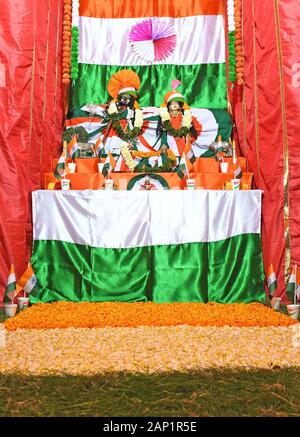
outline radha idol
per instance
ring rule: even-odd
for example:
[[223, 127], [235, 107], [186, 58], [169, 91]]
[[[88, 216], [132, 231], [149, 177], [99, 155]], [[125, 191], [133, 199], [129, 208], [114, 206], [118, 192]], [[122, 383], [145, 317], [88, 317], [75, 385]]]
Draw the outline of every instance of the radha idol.
[[202, 130], [202, 125], [192, 114], [183, 96], [176, 88], [182, 83], [177, 80], [172, 80], [172, 90], [166, 93], [162, 104], [160, 108], [160, 116], [161, 120], [158, 126], [158, 133], [161, 137], [161, 146], [165, 146], [172, 150], [179, 161], [183, 154], [184, 153], [189, 156], [193, 155], [192, 149], [192, 145], [201, 134]]

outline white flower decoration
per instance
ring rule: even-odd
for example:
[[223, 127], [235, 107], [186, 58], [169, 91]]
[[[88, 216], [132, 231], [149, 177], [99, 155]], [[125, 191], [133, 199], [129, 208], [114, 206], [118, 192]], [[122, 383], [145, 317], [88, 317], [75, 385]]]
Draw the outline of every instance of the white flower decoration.
[[185, 110], [182, 119], [182, 127], [185, 127], [190, 128], [192, 123], [192, 115], [190, 110]]
[[115, 113], [118, 113], [118, 111], [115, 101], [111, 101], [109, 105], [108, 112], [109, 115], [111, 115]]
[[120, 148], [121, 153], [124, 160], [129, 170], [133, 171], [136, 165], [133, 159], [129, 150], [128, 145], [127, 143], [123, 143]]
[[160, 107], [159, 109], [159, 113], [161, 118], [163, 122], [166, 121], [170, 120], [170, 115], [168, 111], [167, 107]]
[[141, 128], [143, 124], [143, 114], [141, 110], [140, 109], [136, 109], [135, 114], [135, 118], [134, 127], [139, 128]]

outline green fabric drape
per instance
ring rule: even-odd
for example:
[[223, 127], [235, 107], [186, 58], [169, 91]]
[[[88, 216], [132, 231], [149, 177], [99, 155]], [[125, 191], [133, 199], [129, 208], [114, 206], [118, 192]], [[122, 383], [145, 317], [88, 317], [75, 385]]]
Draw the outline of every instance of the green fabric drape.
[[127, 67], [121, 66], [111, 66], [88, 64], [79, 64], [79, 76], [74, 85], [70, 89], [69, 112], [69, 117], [72, 117], [75, 109], [89, 103], [105, 104], [110, 98], [106, 88], [113, 73], [125, 68], [131, 69], [137, 73], [141, 80], [141, 86], [139, 92], [139, 103], [141, 107], [154, 106], [159, 107], [163, 101], [165, 93], [170, 90], [171, 80], [175, 78], [181, 81], [182, 85], [180, 90], [183, 94], [188, 104], [193, 107], [200, 108], [212, 108], [227, 109], [225, 62], [220, 64], [184, 65], [170, 65], [166, 64], [159, 65]]
[[263, 301], [265, 297], [263, 286], [264, 273], [262, 264], [260, 235], [256, 234], [245, 234], [217, 242], [203, 243], [193, 243], [139, 247], [124, 249], [109, 249], [97, 248], [65, 242], [44, 240], [34, 241], [32, 263], [40, 289], [39, 296], [30, 298], [32, 303], [62, 300], [79, 301], [145, 301], [150, 300], [156, 302], [204, 302], [213, 301], [225, 303]]

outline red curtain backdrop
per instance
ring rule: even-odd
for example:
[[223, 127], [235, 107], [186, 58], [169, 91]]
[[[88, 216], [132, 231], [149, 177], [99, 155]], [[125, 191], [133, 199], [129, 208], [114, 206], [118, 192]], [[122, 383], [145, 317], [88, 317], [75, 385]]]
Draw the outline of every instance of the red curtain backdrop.
[[[298, 141], [300, 137], [300, 10], [297, 0], [243, 0], [243, 19], [245, 70], [245, 85], [234, 89], [232, 93], [232, 106], [236, 124], [236, 136], [242, 153], [248, 160], [250, 170], [254, 172], [255, 186], [264, 190], [262, 230], [264, 263], [266, 270], [270, 262], [274, 264], [279, 284], [278, 295], [284, 297], [285, 283], [290, 267], [295, 263], [300, 264], [300, 165]], [[31, 192], [41, 187], [43, 173], [50, 170], [52, 157], [59, 155], [63, 125], [64, 91], [61, 84], [62, 0], [8, 0], [1, 2], [0, 15], [0, 108], [1, 112], [0, 131], [0, 303], [5, 286], [10, 264], [15, 263], [17, 277], [21, 274], [30, 258], [32, 237], [31, 216]]]
[[300, 42], [300, 10], [298, 0], [243, 0], [243, 36], [245, 63], [245, 86], [233, 89], [233, 110], [241, 152], [248, 159], [250, 170], [254, 172], [255, 186], [263, 190], [263, 207], [262, 230], [264, 265], [266, 270], [272, 262], [277, 275], [278, 285], [277, 295], [285, 298], [285, 281], [288, 277], [290, 267], [295, 263], [300, 264], [300, 150], [299, 144], [300, 134], [300, 72]]
[[61, 138], [63, 118], [63, 89], [61, 85], [61, 64], [60, 60], [62, 41], [62, 19], [63, 5], [62, 0], [7, 0], [1, 2], [0, 13], [0, 163], [0, 303], [6, 284], [10, 263], [15, 263], [17, 278], [23, 273], [30, 258], [32, 236], [31, 213], [31, 192], [42, 187], [43, 173], [50, 170], [52, 157], [58, 156], [61, 145]]

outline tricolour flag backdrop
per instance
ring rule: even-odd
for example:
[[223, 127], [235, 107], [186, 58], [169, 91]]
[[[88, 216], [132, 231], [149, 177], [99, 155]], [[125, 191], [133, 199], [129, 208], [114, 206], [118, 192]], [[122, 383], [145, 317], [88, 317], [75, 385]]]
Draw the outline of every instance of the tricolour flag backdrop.
[[260, 233], [261, 201], [261, 191], [178, 190], [144, 191], [48, 191], [33, 191], [33, 248], [32, 263], [40, 289], [37, 296], [30, 295], [31, 302], [44, 302], [60, 300], [81, 301], [108, 301], [201, 302], [214, 301], [226, 303], [262, 301], [266, 298], [263, 285], [264, 275], [262, 262]]
[[144, 107], [160, 105], [166, 92], [170, 90], [171, 80], [178, 79], [182, 82], [181, 91], [190, 105], [199, 108], [216, 108], [223, 109], [227, 107], [226, 88], [225, 41], [222, 0], [160, 0], [152, 1], [110, 0], [112, 1], [80, 0], [79, 32], [79, 76], [70, 92], [70, 118], [77, 109], [88, 103], [105, 103], [108, 99], [107, 84], [113, 73], [124, 68], [129, 68], [135, 71], [141, 79], [140, 98], [139, 103]]

